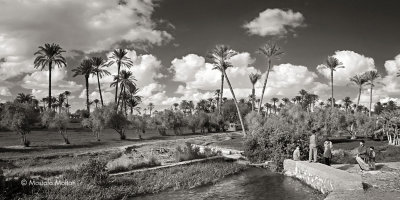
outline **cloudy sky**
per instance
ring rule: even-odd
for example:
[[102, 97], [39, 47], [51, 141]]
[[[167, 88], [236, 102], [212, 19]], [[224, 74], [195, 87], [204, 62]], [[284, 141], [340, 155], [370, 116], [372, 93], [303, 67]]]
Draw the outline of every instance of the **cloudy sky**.
[[[373, 69], [378, 70], [382, 76], [373, 96], [374, 101], [400, 100], [400, 79], [395, 76], [400, 67], [400, 13], [398, 9], [400, 2], [393, 0], [378, 1], [366, 0], [337, 0], [333, 1], [319, 0], [300, 1], [296, 0], [217, 0], [213, 1], [195, 0], [120, 0], [0, 0], [0, 101], [12, 100], [20, 92], [31, 93], [39, 99], [46, 96], [48, 88], [48, 72], [35, 70], [33, 66], [34, 53], [40, 45], [47, 43], [59, 43], [66, 51], [68, 67], [54, 70], [52, 75], [53, 95], [67, 90], [72, 92], [70, 99], [73, 110], [84, 107], [84, 81], [82, 77], [72, 77], [71, 69], [75, 68], [84, 58], [94, 56], [108, 57], [113, 49], [122, 47], [129, 49], [129, 55], [135, 63], [131, 70], [136, 78], [145, 104], [152, 102], [159, 108], [167, 107], [184, 99], [196, 101], [203, 98], [213, 97], [215, 89], [220, 86], [220, 75], [205, 58], [206, 53], [217, 44], [227, 44], [239, 53], [231, 59], [233, 66], [227, 73], [239, 98], [247, 98], [251, 90], [248, 74], [252, 72], [265, 73], [265, 60], [262, 55], [256, 54], [256, 49], [271, 39], [276, 40], [286, 53], [281, 60], [274, 61], [265, 97], [267, 101], [273, 97], [293, 97], [303, 88], [320, 96], [325, 101], [329, 94], [329, 72], [317, 68], [328, 56], [332, 55], [339, 59], [345, 67], [336, 71], [334, 75], [335, 96], [337, 100], [349, 96], [355, 100], [357, 89], [349, 84], [349, 77]], [[105, 77], [102, 81], [106, 101], [112, 101], [114, 89], [109, 87], [112, 77]], [[90, 99], [99, 98], [95, 79], [90, 79]], [[369, 91], [365, 90], [362, 95], [361, 102], [367, 104]], [[110, 66], [109, 71], [115, 74], [117, 66]], [[261, 85], [257, 85], [257, 93], [259, 96]], [[229, 91], [225, 90], [225, 96], [230, 97]]]

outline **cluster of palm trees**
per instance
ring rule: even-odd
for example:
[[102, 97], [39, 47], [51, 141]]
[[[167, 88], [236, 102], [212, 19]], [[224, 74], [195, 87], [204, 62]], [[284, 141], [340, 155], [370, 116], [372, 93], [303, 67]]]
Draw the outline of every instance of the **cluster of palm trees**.
[[[135, 79], [131, 71], [121, 70], [121, 68], [131, 68], [133, 65], [133, 61], [128, 56], [128, 51], [124, 49], [117, 49], [113, 51], [111, 56], [106, 60], [101, 57], [97, 57], [87, 58], [82, 61], [79, 66], [72, 70], [74, 72], [73, 76], [75, 77], [79, 75], [84, 77], [86, 85], [86, 105], [88, 113], [90, 113], [90, 105], [94, 102], [97, 108], [98, 100], [90, 101], [89, 96], [89, 77], [94, 75], [97, 79], [98, 88], [101, 106], [104, 106], [104, 102], [101, 87], [100, 79], [111, 74], [106, 68], [116, 63], [118, 69], [117, 73], [114, 77], [114, 81], [109, 85], [115, 87], [115, 99], [116, 109], [119, 109], [127, 114], [127, 107], [131, 107], [131, 114], [133, 109], [141, 103], [141, 97], [137, 95], [139, 90], [136, 86]], [[39, 46], [39, 50], [33, 54], [36, 56], [34, 63], [34, 67], [43, 70], [47, 67], [49, 71], [49, 94], [47, 98], [48, 108], [50, 110], [55, 102], [51, 92], [51, 78], [52, 70], [55, 66], [62, 67], [67, 67], [67, 63], [65, 58], [62, 54], [66, 52], [57, 44], [46, 44], [43, 46]], [[59, 94], [58, 99], [62, 98]]]

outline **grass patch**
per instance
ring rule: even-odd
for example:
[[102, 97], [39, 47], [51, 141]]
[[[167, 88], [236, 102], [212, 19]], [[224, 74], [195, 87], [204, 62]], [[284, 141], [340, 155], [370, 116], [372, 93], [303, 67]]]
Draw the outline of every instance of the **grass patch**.
[[207, 184], [212, 184], [225, 177], [242, 171], [247, 167], [233, 162], [228, 162], [223, 159], [219, 160], [215, 160], [199, 163], [195, 163], [188, 165], [176, 166], [176, 167], [160, 169], [151, 171], [139, 172], [121, 177], [109, 177], [106, 183], [102, 184], [84, 184], [78, 181], [78, 184], [71, 186], [49, 186], [41, 188], [40, 192], [32, 193], [27, 192], [22, 199], [59, 199], [63, 200], [70, 199], [92, 199], [109, 200], [118, 199], [152, 193], [157, 193], [161, 191], [175, 189], [173, 190], [191, 188]]
[[156, 166], [160, 166], [161, 164], [155, 157], [151, 157], [148, 159], [136, 160], [130, 159], [128, 156], [124, 155], [112, 161], [107, 164], [108, 172], [111, 173], [116, 173], [128, 171], [138, 169], [152, 167]]

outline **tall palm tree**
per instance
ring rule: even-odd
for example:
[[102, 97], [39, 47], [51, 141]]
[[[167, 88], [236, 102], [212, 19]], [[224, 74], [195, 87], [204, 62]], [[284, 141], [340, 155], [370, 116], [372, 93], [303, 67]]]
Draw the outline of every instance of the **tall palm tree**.
[[259, 48], [257, 52], [264, 55], [266, 57], [267, 61], [267, 72], [263, 86], [262, 92], [259, 105], [259, 109], [258, 112], [260, 112], [265, 91], [268, 79], [272, 64], [272, 59], [280, 59], [281, 55], [283, 55], [284, 52], [281, 49], [277, 44], [270, 41], [270, 42]]
[[130, 71], [122, 70], [119, 75], [114, 77], [114, 82], [109, 86], [113, 86], [118, 87], [119, 84], [120, 86], [120, 93], [119, 97], [117, 101], [117, 110], [120, 102], [121, 100], [121, 112], [124, 106], [126, 107], [126, 101], [127, 97], [129, 97], [128, 93], [126, 91], [130, 92], [136, 90], [136, 82], [135, 84], [136, 79], [133, 76], [132, 72]]
[[68, 97], [72, 94], [71, 93], [70, 91], [65, 91], [64, 93], [66, 100], [66, 105], [65, 105], [68, 115], [69, 113], [69, 107], [70, 109], [69, 101]]
[[104, 103], [101, 89], [100, 80], [102, 78], [106, 75], [111, 75], [110, 72], [103, 68], [109, 66], [109, 63], [106, 63], [106, 62], [103, 58], [99, 57], [94, 57], [92, 58], [93, 70], [93, 76], [96, 76], [97, 78], [99, 93], [100, 97], [101, 105], [104, 106]]
[[376, 70], [373, 70], [366, 72], [365, 75], [368, 82], [367, 83], [369, 86], [370, 84], [370, 95], [369, 112], [369, 116], [371, 116], [372, 99], [373, 87], [374, 87], [376, 83], [376, 78], [377, 80], [380, 76], [380, 75]]
[[133, 66], [133, 60], [132, 62], [131, 58], [127, 57], [128, 52], [124, 49], [115, 49], [112, 54], [113, 55], [109, 58], [110, 60], [111, 61], [107, 64], [110, 65], [116, 63], [118, 68], [116, 82], [117, 80], [115, 95], [115, 103], [117, 103], [118, 97], [118, 84], [120, 72], [121, 67], [124, 66], [128, 68], [131, 68], [129, 67]]
[[[221, 73], [221, 86], [219, 90], [218, 91], [218, 92], [220, 96], [218, 97], [220, 102], [219, 101], [218, 105], [219, 103], [218, 114], [221, 115], [221, 108], [223, 100], [223, 96], [224, 82], [225, 76], [223, 72], [222, 73], [221, 69], [215, 66], [214, 66], [213, 70], [219, 70]], [[227, 70], [225, 69], [227, 68], [223, 69], [223, 70]]]
[[[245, 128], [240, 110], [238, 104], [236, 97], [233, 90], [232, 86], [226, 73], [226, 69], [232, 66], [229, 60], [232, 56], [236, 55], [236, 52], [231, 49], [227, 46], [223, 45], [218, 45], [213, 49], [212, 49], [208, 56], [212, 62], [215, 68], [222, 72], [223, 76], [225, 77], [229, 87], [236, 107], [238, 114], [239, 119], [242, 127], [243, 134], [245, 135], [246, 133]], [[222, 95], [222, 90], [221, 93]]]
[[255, 85], [260, 78], [261, 78], [261, 74], [257, 73], [250, 73], [249, 76], [250, 81], [252, 85], [252, 93], [251, 97], [252, 105], [252, 111], [254, 111], [255, 103]]
[[367, 79], [364, 74], [362, 75], [356, 75], [350, 78], [350, 80], [353, 84], [357, 85], [359, 90], [357, 102], [357, 107], [359, 106], [360, 98], [362, 92], [362, 88], [364, 84], [366, 84], [368, 80]]
[[55, 43], [49, 44], [47, 43], [43, 46], [38, 46], [39, 50], [33, 54], [36, 56], [36, 57], [34, 61], [34, 68], [40, 68], [40, 70], [46, 69], [44, 68], [48, 65], [49, 73], [49, 93], [48, 97], [49, 99], [48, 104], [48, 108], [51, 109], [51, 72], [53, 67], [55, 66], [62, 67], [66, 67], [66, 60], [63, 56], [62, 53], [66, 52], [57, 44], [53, 44]]
[[274, 97], [270, 100], [273, 102], [274, 114], [276, 114], [276, 109], [277, 111], [276, 107], [277, 109], [276, 104], [279, 100], [278, 98]]
[[93, 65], [91, 59], [84, 59], [78, 67], [72, 70], [74, 73], [73, 77], [80, 75], [84, 76], [86, 85], [86, 104], [88, 113], [90, 113], [90, 109], [89, 92], [89, 76], [93, 74]]
[[349, 107], [351, 106], [352, 102], [350, 98], [351, 97], [345, 97], [343, 100], [345, 108], [346, 114], [347, 112]]
[[331, 99], [333, 99], [333, 101], [331, 101], [331, 110], [334, 106], [335, 101], [334, 103], [333, 80], [333, 72], [337, 70], [336, 69], [340, 68], [344, 68], [344, 67], [340, 61], [336, 58], [332, 56], [328, 56], [327, 61], [326, 59], [326, 64], [321, 65], [320, 69], [321, 68], [324, 69], [328, 69], [330, 70], [331, 82]]

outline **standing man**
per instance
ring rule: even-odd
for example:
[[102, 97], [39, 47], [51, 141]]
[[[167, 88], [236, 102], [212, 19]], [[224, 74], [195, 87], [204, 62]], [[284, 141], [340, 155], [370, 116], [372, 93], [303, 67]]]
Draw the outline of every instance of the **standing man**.
[[[317, 145], [316, 130], [312, 130], [312, 135], [310, 136], [309, 153], [309, 162], [313, 162], [317, 162]], [[312, 160], [313, 157], [313, 161]]]

